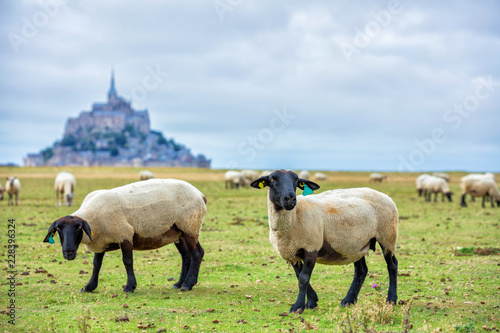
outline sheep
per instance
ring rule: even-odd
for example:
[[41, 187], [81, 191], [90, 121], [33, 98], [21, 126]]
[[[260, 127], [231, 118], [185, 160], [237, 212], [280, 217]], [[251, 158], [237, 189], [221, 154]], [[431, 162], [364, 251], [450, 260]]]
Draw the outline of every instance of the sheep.
[[[477, 173], [473, 174], [469, 174], [461, 178], [461, 183], [467, 182], [472, 180], [473, 179], [481, 179], [485, 178], [490, 179], [493, 181], [495, 181], [495, 175], [492, 173], [488, 173], [490, 172], [482, 174]], [[471, 196], [471, 201], [475, 201], [475, 197], [473, 196]], [[487, 197], [483, 197], [483, 201], [489, 198]], [[461, 184], [462, 188], [464, 187]]]
[[448, 183], [443, 178], [435, 176], [427, 176], [423, 181], [423, 188], [425, 192], [424, 197], [427, 202], [431, 201], [431, 197], [432, 193], [435, 193], [434, 202], [436, 202], [438, 193], [442, 193], [442, 201], [444, 201], [445, 195], [451, 203], [452, 199], [452, 193], [449, 188]]
[[260, 176], [259, 172], [258, 172], [254, 170], [242, 170], [241, 173], [243, 179], [244, 185], [249, 184], [259, 177]]
[[447, 182], [451, 181], [450, 180], [450, 176], [448, 174], [439, 172], [434, 172], [432, 175], [443, 179]]
[[56, 193], [56, 206], [61, 206], [64, 197], [64, 204], [67, 206], [72, 206], [73, 202], [74, 191], [76, 184], [76, 180], [74, 176], [70, 173], [64, 171], [57, 174], [55, 180], [54, 185]]
[[124, 264], [127, 274], [127, 282], [123, 290], [125, 292], [133, 292], [137, 285], [133, 268], [133, 250], [153, 250], [174, 242], [182, 258], [182, 267], [179, 281], [172, 287], [190, 291], [197, 282], [199, 270], [204, 253], [198, 239], [206, 211], [207, 198], [197, 189], [185, 181], [171, 179], [153, 179], [146, 181], [141, 181], [108, 190], [97, 190], [87, 195], [79, 209], [72, 214], [58, 219], [50, 226], [44, 242], [54, 243], [52, 236], [58, 231], [64, 259], [74, 260], [79, 246], [82, 242], [88, 250], [94, 252], [93, 272], [89, 282], [81, 291], [92, 292], [98, 285], [99, 272], [106, 252], [121, 249]]
[[15, 204], [17, 207], [18, 203], [18, 198], [21, 187], [21, 183], [17, 177], [11, 177], [6, 177], [7, 181], [5, 190], [7, 191], [9, 198], [8, 202], [8, 206], [13, 205], [14, 205], [12, 197], [15, 196]]
[[303, 171], [300, 171], [298, 175], [299, 177], [300, 178], [308, 180], [310, 179], [310, 175], [309, 171], [305, 170], [301, 170]]
[[500, 205], [500, 193], [496, 184], [489, 176], [475, 177], [470, 177], [466, 176], [462, 178], [461, 186], [462, 190], [461, 205], [463, 207], [467, 207], [465, 199], [467, 194], [471, 194], [471, 197], [478, 196], [482, 196], [482, 207], [485, 208], [485, 198], [490, 196], [491, 206], [494, 207], [494, 199], [499, 207]]
[[225, 188], [234, 188], [238, 189], [239, 186], [244, 184], [244, 181], [242, 173], [238, 171], [232, 170], [230, 170], [225, 173]]
[[0, 200], [3, 200], [3, 195], [5, 190], [4, 189], [1, 184], [0, 182]]
[[387, 175], [379, 174], [381, 173], [371, 173], [369, 179], [370, 177], [370, 181], [376, 182], [380, 182], [380, 183], [385, 179], [387, 179]]
[[314, 182], [299, 178], [293, 171], [277, 170], [269, 176], [259, 178], [250, 185], [256, 189], [269, 187], [267, 200], [270, 232], [270, 242], [282, 258], [292, 265], [299, 283], [299, 292], [296, 302], [290, 307], [290, 312], [301, 312], [307, 308], [317, 308], [318, 296], [310, 284], [310, 279], [315, 263], [334, 265], [355, 264], [354, 278], [346, 296], [341, 302], [341, 306], [354, 304], [368, 271], [364, 256], [368, 254], [369, 249], [375, 251], [376, 242], [380, 243], [389, 273], [389, 288], [387, 301], [395, 304], [397, 300], [397, 270], [398, 262], [394, 254], [398, 235], [398, 211], [392, 199], [380, 192], [367, 188], [361, 188], [326, 191], [320, 194], [304, 196], [295, 194], [296, 188], [316, 190], [320, 187]]
[[320, 172], [316, 172], [314, 175], [314, 179], [317, 181], [326, 181], [328, 178], [326, 174]]
[[419, 198], [421, 196], [424, 189], [423, 187], [423, 183], [424, 179], [425, 179], [431, 175], [428, 174], [422, 174], [416, 178], [416, 186]]
[[265, 170], [261, 172], [260, 175], [261, 176], [267, 176], [271, 174], [273, 172], [269, 170]]
[[155, 178], [155, 176], [153, 172], [147, 170], [143, 170], [139, 172], [139, 180], [146, 180]]

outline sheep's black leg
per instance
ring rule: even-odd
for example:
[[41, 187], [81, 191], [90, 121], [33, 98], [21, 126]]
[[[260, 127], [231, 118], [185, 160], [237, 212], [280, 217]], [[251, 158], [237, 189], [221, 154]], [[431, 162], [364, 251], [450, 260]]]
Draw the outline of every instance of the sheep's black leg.
[[[313, 309], [317, 307], [318, 298], [317, 294], [309, 283], [308, 282], [306, 295], [307, 297], [307, 302], [305, 306], [306, 309]], [[299, 263], [295, 264], [291, 264], [294, 269], [297, 279], [299, 279], [301, 271], [302, 271], [303, 264], [302, 263]]]
[[475, 202], [475, 197], [471, 196], [470, 200], [473, 202]]
[[96, 253], [94, 254], [93, 265], [93, 270], [92, 275], [88, 283], [85, 287], [81, 289], [81, 292], [91, 292], [97, 288], [98, 284], [98, 280], [100, 269], [102, 265], [103, 258], [105, 253], [103, 252], [101, 253]]
[[435, 192], [434, 202], [438, 202], [437, 201], [438, 192]]
[[482, 199], [482, 208], [485, 208], [485, 196], [483, 196]]
[[123, 261], [127, 274], [127, 283], [122, 291], [126, 292], [133, 292], [136, 288], [137, 284], [133, 268], [133, 244], [128, 241], [124, 241], [121, 245], [122, 257]]
[[461, 207], [467, 207], [466, 200], [465, 202], [466, 194], [462, 194], [461, 201]]
[[185, 235], [185, 242], [191, 258], [191, 260], [188, 272], [186, 278], [181, 287], [181, 291], [191, 290], [193, 286], [197, 283], [199, 272], [200, 266], [204, 255], [204, 251], [199, 242], [193, 237]]
[[317, 255], [317, 251], [312, 252], [305, 252], [304, 257], [303, 264], [298, 277], [299, 287], [299, 293], [296, 301], [294, 305], [290, 308], [289, 312], [293, 312], [302, 311], [306, 308], [306, 303], [305, 301], [310, 279], [313, 270], [316, 262]]
[[355, 270], [353, 280], [351, 285], [345, 298], [341, 302], [341, 306], [345, 306], [354, 304], [357, 300], [358, 295], [366, 277], [368, 270], [364, 256], [360, 259], [354, 263]]
[[396, 304], [397, 298], [397, 280], [398, 262], [394, 254], [390, 251], [386, 252], [383, 246], [381, 244], [382, 252], [384, 253], [384, 257], [386, 262], [389, 275], [389, 285], [387, 301], [389, 303]]
[[182, 262], [182, 267], [180, 277], [177, 283], [176, 282], [173, 286], [174, 289], [179, 289], [182, 285], [186, 279], [191, 263], [191, 256], [186, 246], [186, 245], [185, 241], [183, 237], [181, 237], [178, 242], [174, 243], [179, 252], [181, 256]]

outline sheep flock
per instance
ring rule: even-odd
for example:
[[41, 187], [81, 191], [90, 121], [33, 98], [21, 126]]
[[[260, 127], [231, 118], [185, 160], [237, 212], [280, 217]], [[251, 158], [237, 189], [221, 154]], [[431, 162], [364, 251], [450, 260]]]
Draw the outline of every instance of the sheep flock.
[[[243, 170], [226, 170], [217, 177], [225, 182], [216, 184], [230, 196], [233, 191], [249, 191], [263, 188], [267, 194], [269, 239], [277, 254], [292, 267], [299, 283], [297, 299], [289, 308], [290, 312], [300, 312], [318, 307], [319, 297], [310, 280], [315, 264], [355, 266], [353, 282], [339, 305], [346, 306], [356, 303], [368, 271], [365, 256], [379, 244], [388, 275], [387, 303], [397, 304], [398, 261], [396, 255], [399, 220], [398, 209], [392, 198], [387, 195], [398, 181], [397, 176], [373, 172], [361, 182], [364, 187], [343, 189], [334, 173], [305, 170]], [[179, 279], [172, 286], [181, 291], [192, 290], [198, 283], [198, 278], [209, 279], [209, 275], [200, 274], [205, 253], [200, 242], [202, 227], [211, 199], [191, 184], [182, 180], [158, 178], [150, 171], [142, 169], [136, 182], [110, 189], [101, 189], [85, 194], [81, 184], [76, 193], [77, 178], [72, 174], [64, 171], [55, 175], [53, 188], [56, 193], [56, 211], [59, 215], [50, 225], [43, 242], [54, 244], [54, 238], [59, 238], [64, 259], [74, 260], [81, 244], [94, 255], [92, 275], [81, 292], [94, 292], [100, 283], [100, 270], [106, 252], [120, 250], [126, 274], [123, 292], [134, 292], [138, 285], [133, 266], [134, 251], [150, 251], [173, 243], [181, 258]], [[493, 173], [469, 174], [460, 178], [440, 172], [421, 174], [414, 178], [417, 194], [412, 200], [422, 200], [428, 205], [448, 205], [454, 202], [462, 207], [477, 206], [474, 198], [480, 198], [483, 209], [500, 206], [500, 193]], [[18, 206], [22, 181], [11, 175], [6, 180], [4, 189], [0, 183], [0, 200], [8, 196], [8, 206]], [[59, 212], [76, 203], [80, 206], [71, 214]], [[302, 195], [296, 194], [296, 190], [304, 191]], [[313, 193], [321, 188], [321, 194]]]

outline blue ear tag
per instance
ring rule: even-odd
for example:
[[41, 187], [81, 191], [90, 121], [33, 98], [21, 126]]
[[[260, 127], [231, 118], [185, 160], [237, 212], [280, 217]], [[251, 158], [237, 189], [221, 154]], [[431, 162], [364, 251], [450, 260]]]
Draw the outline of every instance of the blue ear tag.
[[305, 196], [311, 194], [312, 194], [315, 192], [309, 188], [305, 183], [304, 185], [304, 189], [302, 195]]
[[55, 242], [53, 238], [53, 235], [51, 234], [48, 239], [49, 244], [54, 244]]

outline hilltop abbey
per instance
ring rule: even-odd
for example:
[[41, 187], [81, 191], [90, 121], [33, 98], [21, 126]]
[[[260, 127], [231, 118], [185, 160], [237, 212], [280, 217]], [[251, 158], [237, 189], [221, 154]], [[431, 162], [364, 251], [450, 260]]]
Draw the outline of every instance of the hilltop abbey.
[[69, 118], [66, 123], [63, 139], [38, 153], [28, 155], [24, 161], [24, 166], [60, 166], [65, 165], [80, 166], [163, 166], [196, 167], [209, 168], [211, 161], [206, 159], [204, 155], [193, 156], [188, 148], [181, 144], [176, 143], [173, 139], [166, 140], [161, 132], [150, 129], [149, 114], [147, 110], [134, 110], [129, 102], [117, 94], [115, 86], [114, 73], [112, 72], [111, 83], [108, 93], [108, 103], [93, 103], [91, 111], [82, 111], [77, 118]]

